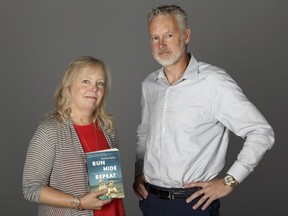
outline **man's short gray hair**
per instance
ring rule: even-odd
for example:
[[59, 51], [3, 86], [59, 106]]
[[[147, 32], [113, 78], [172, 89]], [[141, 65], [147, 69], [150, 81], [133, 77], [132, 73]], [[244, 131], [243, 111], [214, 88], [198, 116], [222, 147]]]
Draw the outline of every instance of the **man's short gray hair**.
[[151, 9], [147, 17], [147, 20], [149, 24], [152, 20], [154, 18], [157, 16], [162, 15], [174, 15], [178, 21], [181, 31], [185, 32], [185, 29], [188, 28], [187, 15], [187, 14], [180, 6], [174, 5], [161, 5], [163, 6], [156, 7]]

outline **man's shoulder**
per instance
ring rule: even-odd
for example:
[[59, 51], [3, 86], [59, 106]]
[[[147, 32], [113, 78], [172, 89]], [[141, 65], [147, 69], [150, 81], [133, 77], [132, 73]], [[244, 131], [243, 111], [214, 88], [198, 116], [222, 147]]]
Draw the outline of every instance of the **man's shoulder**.
[[144, 78], [143, 82], [147, 82], [153, 80], [151, 81], [155, 81], [157, 78], [161, 70], [162, 69], [159, 69], [155, 71], [151, 73], [150, 73]]
[[219, 67], [203, 62], [199, 62], [199, 67], [198, 71], [199, 75], [199, 79], [202, 79], [208, 81], [218, 81], [227, 80], [228, 77], [230, 80], [230, 76], [226, 73], [225, 69]]

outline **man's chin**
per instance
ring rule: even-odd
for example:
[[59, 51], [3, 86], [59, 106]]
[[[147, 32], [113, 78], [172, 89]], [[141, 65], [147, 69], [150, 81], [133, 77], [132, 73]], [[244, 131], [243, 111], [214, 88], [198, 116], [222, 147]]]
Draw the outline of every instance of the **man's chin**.
[[174, 63], [175, 62], [167, 61], [157, 61], [158, 63], [164, 67], [168, 67], [173, 65]]
[[173, 65], [173, 64], [175, 62], [171, 61], [171, 59], [167, 60], [168, 59], [163, 59], [158, 57], [154, 57], [157, 62], [161, 65], [165, 67], [167, 67]]

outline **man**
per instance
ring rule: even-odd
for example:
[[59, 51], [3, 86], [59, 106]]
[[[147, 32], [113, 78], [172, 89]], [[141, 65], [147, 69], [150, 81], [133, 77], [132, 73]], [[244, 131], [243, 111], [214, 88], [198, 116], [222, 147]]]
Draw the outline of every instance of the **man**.
[[[246, 97], [236, 83], [224, 70], [202, 62], [198, 62], [191, 54], [187, 53], [187, 48], [191, 35], [187, 22], [187, 16], [185, 11], [176, 5], [167, 5], [152, 9], [148, 16], [148, 23], [151, 47], [154, 58], [164, 67], [147, 76], [142, 85], [142, 120], [137, 130], [137, 138], [138, 136], [135, 170], [135, 180], [133, 188], [140, 201], [140, 207], [144, 216], [219, 215], [220, 203], [219, 199], [231, 193], [236, 186], [243, 181], [256, 166], [266, 151], [271, 148], [274, 143], [274, 131], [262, 115]], [[244, 139], [243, 147], [234, 163], [228, 171], [226, 176], [217, 177], [224, 166], [226, 150], [228, 145], [229, 130]]]

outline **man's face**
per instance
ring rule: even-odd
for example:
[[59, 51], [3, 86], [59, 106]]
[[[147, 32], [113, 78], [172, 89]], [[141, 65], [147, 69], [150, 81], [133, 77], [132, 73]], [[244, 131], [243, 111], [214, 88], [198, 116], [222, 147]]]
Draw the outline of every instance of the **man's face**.
[[153, 56], [158, 63], [165, 67], [171, 66], [175, 64], [180, 58], [186, 54], [186, 45], [189, 41], [190, 33], [188, 29], [184, 35], [181, 31], [176, 18], [171, 15], [160, 15], [154, 18], [153, 18], [149, 25], [150, 42]]

